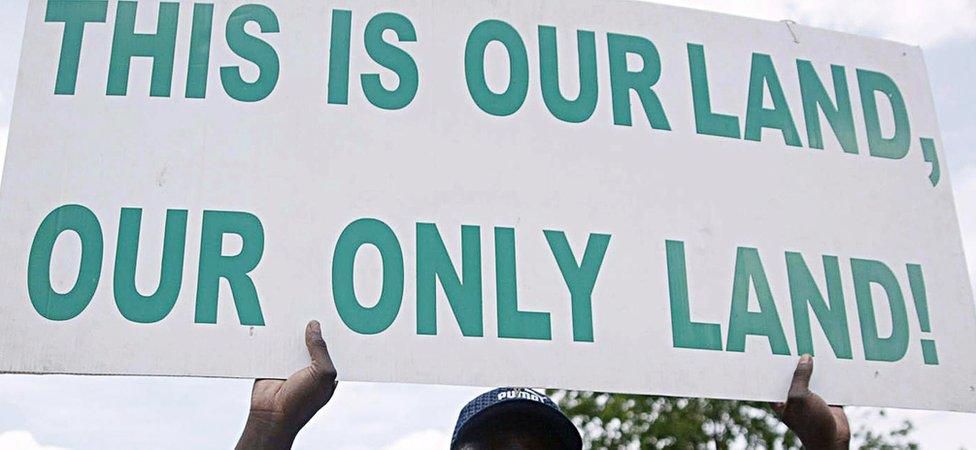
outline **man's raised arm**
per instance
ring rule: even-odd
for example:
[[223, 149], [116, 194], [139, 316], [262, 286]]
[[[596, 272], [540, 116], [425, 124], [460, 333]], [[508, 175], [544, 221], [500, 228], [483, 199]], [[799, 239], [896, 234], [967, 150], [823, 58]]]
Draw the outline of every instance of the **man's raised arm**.
[[848, 450], [851, 436], [849, 422], [841, 406], [830, 406], [818, 395], [809, 390], [809, 384], [813, 371], [813, 358], [805, 354], [800, 360], [795, 371], [786, 403], [775, 404], [774, 408], [784, 422], [797, 436], [806, 448], [812, 450]]
[[337, 372], [321, 334], [320, 323], [313, 321], [306, 326], [305, 340], [311, 359], [310, 365], [291, 375], [287, 380], [261, 379], [255, 381], [253, 388], [249, 414], [244, 430], [236, 448], [240, 450], [271, 449], [290, 449], [297, 434], [306, 423], [333, 397], [337, 384]]

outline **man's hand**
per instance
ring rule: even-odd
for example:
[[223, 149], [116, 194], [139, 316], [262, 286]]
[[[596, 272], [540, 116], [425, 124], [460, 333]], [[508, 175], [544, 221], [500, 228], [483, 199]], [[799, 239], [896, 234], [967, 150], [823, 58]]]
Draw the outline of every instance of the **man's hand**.
[[290, 448], [298, 431], [333, 397], [337, 384], [337, 372], [321, 334], [320, 324], [316, 321], [310, 321], [306, 327], [305, 340], [311, 359], [311, 364], [295, 373], [286, 380], [262, 379], [255, 381], [252, 392], [250, 411], [243, 433], [237, 445], [237, 450], [252, 449], [286, 449]]
[[813, 371], [813, 358], [805, 354], [800, 360], [794, 373], [787, 402], [773, 405], [774, 410], [778, 413], [782, 420], [797, 436], [806, 448], [813, 450], [829, 450], [848, 449], [851, 435], [849, 423], [842, 407], [829, 405], [818, 395], [809, 390], [809, 384]]

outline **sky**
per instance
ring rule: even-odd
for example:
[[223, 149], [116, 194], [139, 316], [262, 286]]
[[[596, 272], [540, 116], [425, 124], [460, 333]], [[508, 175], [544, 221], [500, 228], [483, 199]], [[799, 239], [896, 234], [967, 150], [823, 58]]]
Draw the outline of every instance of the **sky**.
[[[104, 377], [1, 375], [0, 380], [0, 450], [227, 448], [235, 443], [247, 414], [251, 381], [245, 380], [127, 377]], [[773, 20], [791, 19], [797, 23], [920, 45], [925, 52], [971, 273], [976, 266], [976, 154], [969, 146], [976, 141], [976, 123], [973, 119], [976, 91], [971, 79], [976, 69], [976, 0], [822, 0], [818, 1], [774, 0], [667, 0], [663, 3]], [[470, 399], [482, 392], [483, 388], [362, 383], [342, 383], [330, 404], [312, 420], [296, 441], [295, 448], [412, 450], [446, 448], [459, 409]], [[976, 448], [976, 414], [891, 410], [885, 422], [874, 422], [880, 430], [905, 418], [916, 424], [916, 439], [926, 448]], [[5, 151], [27, 0], [5, 0], [0, 15], [0, 152]], [[850, 410], [854, 423], [872, 410], [859, 408]]]

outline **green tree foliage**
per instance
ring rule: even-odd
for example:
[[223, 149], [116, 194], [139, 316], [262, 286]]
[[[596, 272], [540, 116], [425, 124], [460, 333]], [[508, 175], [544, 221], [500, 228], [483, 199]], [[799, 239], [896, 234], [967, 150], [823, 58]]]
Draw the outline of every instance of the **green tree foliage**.
[[[582, 430], [588, 449], [709, 449], [720, 450], [736, 448], [802, 449], [799, 441], [778, 419], [768, 403], [613, 394], [573, 391], [549, 391], [550, 395], [557, 400], [563, 410]], [[851, 418], [855, 433], [852, 448], [879, 450], [916, 450], [918, 445], [910, 441], [913, 429], [911, 423], [906, 422], [894, 430], [879, 432], [869, 427], [872, 417], [884, 417], [884, 411]]]
[[873, 414], [867, 414], [859, 420], [865, 422], [858, 427], [854, 427], [859, 431], [854, 435], [860, 444], [860, 448], [874, 450], [917, 450], [919, 445], [911, 441], [911, 435], [914, 430], [914, 426], [911, 422], [906, 420], [897, 427], [886, 432], [878, 432], [873, 430], [868, 427], [867, 423], [876, 418], [884, 418], [887, 413], [883, 410], [878, 410]]

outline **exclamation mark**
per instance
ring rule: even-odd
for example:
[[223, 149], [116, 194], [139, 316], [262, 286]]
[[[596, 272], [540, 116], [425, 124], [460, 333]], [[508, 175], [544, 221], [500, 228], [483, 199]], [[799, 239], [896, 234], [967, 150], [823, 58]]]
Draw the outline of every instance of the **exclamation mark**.
[[[930, 333], [931, 331], [927, 301], [926, 291], [921, 266], [917, 264], [907, 264], [908, 273], [911, 291], [914, 299], [915, 309], [919, 319], [920, 328], [923, 333]], [[921, 345], [924, 363], [927, 365], [939, 365], [935, 339], [921, 339]]]

